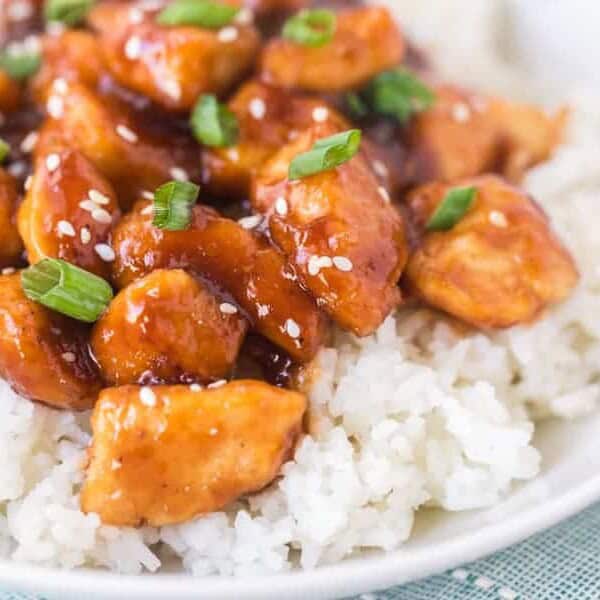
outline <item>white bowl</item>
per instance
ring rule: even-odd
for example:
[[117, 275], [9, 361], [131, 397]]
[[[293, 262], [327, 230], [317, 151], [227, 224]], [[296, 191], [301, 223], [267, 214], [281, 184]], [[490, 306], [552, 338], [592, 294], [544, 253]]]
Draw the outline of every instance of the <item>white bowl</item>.
[[[112, 600], [116, 599], [139, 600], [168, 599], [177, 600], [228, 600], [240, 598], [247, 600], [331, 599], [384, 588], [440, 572], [479, 558], [512, 544], [553, 525], [600, 499], [600, 453], [597, 449], [600, 415], [596, 414], [579, 422], [548, 422], [539, 427], [536, 442], [544, 457], [543, 473], [534, 481], [520, 487], [501, 505], [489, 510], [456, 514], [426, 511], [419, 514], [413, 538], [399, 550], [388, 554], [376, 553], [347, 560], [339, 564], [310, 571], [278, 575], [229, 579], [216, 577], [196, 578], [181, 574], [126, 576], [91, 570], [62, 571], [0, 561], [0, 588], [41, 594], [50, 600]], [[546, 58], [564, 29], [564, 20], [570, 20], [569, 29], [576, 27], [575, 18], [582, 24], [596, 22], [584, 9], [599, 10], [590, 0], [558, 0], [549, 7], [547, 0], [532, 0], [528, 3], [509, 1], [523, 9], [516, 12], [519, 37], [515, 46], [534, 70], [541, 68], [542, 58]], [[582, 34], [578, 51], [578, 37], [574, 35], [559, 47], [566, 64], [582, 56], [579, 50], [589, 55], [590, 36]], [[575, 69], [564, 68], [555, 70], [573, 77]], [[595, 39], [595, 55], [600, 54], [600, 40]], [[386, 0], [394, 6], [401, 0]], [[536, 9], [546, 16], [541, 21]]]

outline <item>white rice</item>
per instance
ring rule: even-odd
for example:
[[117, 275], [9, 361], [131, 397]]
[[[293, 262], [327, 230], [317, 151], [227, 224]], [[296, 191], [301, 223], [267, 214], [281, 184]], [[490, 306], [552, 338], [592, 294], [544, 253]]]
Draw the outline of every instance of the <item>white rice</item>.
[[[94, 564], [127, 573], [158, 570], [163, 556], [179, 555], [185, 568], [198, 576], [215, 573], [226, 575], [285, 571], [298, 565], [307, 568], [338, 560], [363, 548], [395, 549], [409, 537], [417, 507], [433, 504], [452, 511], [491, 506], [508, 493], [515, 481], [531, 479], [540, 471], [540, 455], [531, 443], [535, 418], [552, 415], [571, 419], [593, 411], [600, 397], [600, 269], [594, 258], [600, 256], [598, 201], [600, 194], [600, 102], [576, 101], [567, 141], [552, 160], [530, 172], [525, 185], [543, 205], [577, 259], [583, 278], [573, 297], [531, 327], [519, 327], [491, 336], [475, 333], [461, 335], [449, 322], [426, 310], [403, 311], [388, 319], [374, 337], [360, 340], [340, 333], [334, 348], [323, 349], [318, 358], [320, 373], [310, 392], [314, 434], [304, 439], [280, 480], [263, 493], [224, 511], [177, 526], [138, 530], [102, 526], [95, 515], [83, 515], [78, 508], [78, 491], [83, 476], [81, 468], [89, 438], [87, 416], [52, 411], [24, 400], [0, 383], [0, 556], [63, 568]], [[446, 39], [453, 48], [459, 38], [464, 48], [443, 54], [445, 63], [454, 51], [454, 72], [445, 64], [447, 74], [460, 76], [466, 55], [479, 57], [480, 66], [468, 72], [487, 76], [492, 71], [491, 83], [518, 81], [520, 76], [501, 63], [493, 45], [494, 2], [469, 3], [468, 17], [454, 35], [446, 35], [451, 19], [431, 19], [438, 9], [418, 9], [424, 3], [390, 0], [436, 43]], [[438, 2], [441, 9], [462, 1]]]

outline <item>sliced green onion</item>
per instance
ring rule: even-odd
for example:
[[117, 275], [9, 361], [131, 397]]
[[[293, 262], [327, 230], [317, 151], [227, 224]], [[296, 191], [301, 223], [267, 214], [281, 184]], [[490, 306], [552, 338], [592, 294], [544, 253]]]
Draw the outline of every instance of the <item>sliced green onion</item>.
[[321, 47], [328, 43], [332, 40], [336, 30], [336, 16], [333, 11], [325, 9], [316, 9], [312, 10], [304, 10], [287, 20], [282, 31], [282, 37], [298, 44], [311, 47]]
[[21, 272], [21, 284], [24, 292], [27, 297], [53, 310], [78, 320], [86, 322], [95, 322], [105, 310], [113, 297], [113, 291], [110, 285], [103, 279], [74, 265], [59, 259], [47, 258]]
[[96, 0], [46, 0], [44, 7], [44, 14], [46, 21], [50, 21], [61, 22], [67, 25], [72, 26], [78, 25], [82, 22], [93, 5]]
[[11, 78], [18, 80], [22, 80], [27, 78], [34, 74], [39, 68], [41, 63], [41, 57], [39, 52], [28, 51], [24, 49], [15, 50], [9, 47], [0, 52], [0, 69], [4, 70]]
[[193, 132], [198, 141], [205, 145], [213, 147], [227, 147], [235, 144], [239, 135], [239, 128], [236, 116], [224, 105], [219, 103], [217, 99], [214, 95], [203, 95], [199, 99], [194, 107], [191, 115], [190, 122]]
[[361, 130], [354, 129], [319, 140], [315, 143], [310, 151], [300, 154], [291, 161], [288, 176], [289, 180], [295, 180], [322, 172], [330, 170], [348, 161], [358, 153], [362, 137]]
[[156, 19], [159, 24], [164, 25], [189, 25], [212, 29], [217, 29], [230, 24], [241, 8], [209, 0], [175, 0], [160, 12]]
[[10, 151], [10, 147], [8, 143], [0, 137], [0, 163], [1, 163], [5, 160], [8, 155]]
[[158, 187], [154, 194], [154, 203], [153, 208], [154, 214], [153, 225], [159, 228], [174, 231], [187, 229], [191, 221], [193, 207], [196, 203], [199, 192], [199, 186], [190, 182], [178, 181], [172, 181]]
[[428, 222], [426, 226], [426, 231], [447, 231], [454, 227], [465, 215], [471, 207], [475, 198], [477, 190], [473, 187], [467, 187], [461, 188], [457, 187], [450, 190], [445, 196]]
[[405, 69], [393, 69], [382, 73], [373, 79], [369, 84], [363, 94], [366, 102], [375, 113], [395, 118], [401, 124], [405, 124], [415, 114], [431, 107], [435, 101], [435, 94], [411, 72]]

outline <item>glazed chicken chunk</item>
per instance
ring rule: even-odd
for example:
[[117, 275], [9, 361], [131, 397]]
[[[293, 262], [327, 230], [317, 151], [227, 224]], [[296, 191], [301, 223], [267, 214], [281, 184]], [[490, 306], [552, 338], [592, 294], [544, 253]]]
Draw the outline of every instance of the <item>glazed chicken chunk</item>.
[[16, 226], [16, 220], [17, 190], [15, 182], [10, 175], [0, 168], [0, 268], [10, 267], [17, 265], [20, 260], [23, 249], [23, 245]]
[[233, 303], [219, 300], [199, 282], [182, 270], [157, 270], [125, 287], [113, 300], [94, 328], [91, 341], [94, 355], [101, 368], [104, 380], [112, 386], [147, 382], [173, 383], [218, 379], [228, 375], [235, 362], [247, 328], [247, 322]]
[[404, 233], [403, 220], [380, 187], [365, 158], [360, 154], [337, 168], [294, 181], [287, 180], [290, 163], [297, 155], [310, 149], [315, 142], [338, 132], [330, 123], [322, 123], [314, 126], [278, 152], [258, 173], [253, 182], [252, 203], [257, 211], [268, 215], [270, 232], [273, 240], [297, 270], [304, 284], [311, 292], [319, 304], [337, 323], [359, 335], [367, 335], [373, 332], [400, 302], [401, 296], [397, 284], [407, 259], [408, 251]]
[[434, 180], [450, 181], [491, 172], [497, 172], [516, 182], [520, 180], [525, 170], [548, 158], [560, 139], [564, 123], [564, 111], [551, 116], [537, 107], [513, 103], [503, 100], [471, 93], [454, 86], [444, 85], [435, 88], [436, 100], [432, 107], [416, 116], [409, 126], [406, 137], [414, 168], [413, 179], [418, 182], [426, 182]]
[[[194, 26], [172, 26], [162, 25], [157, 22], [158, 11], [144, 8], [144, 2], [134, 3], [107, 2], [97, 6], [90, 15], [89, 22], [99, 33], [107, 66], [111, 73], [122, 85], [145, 95], [166, 108], [174, 110], [185, 110], [192, 107], [200, 94], [207, 93], [221, 94], [227, 91], [243, 77], [252, 67], [260, 42], [259, 34], [253, 26], [234, 23], [219, 30], [206, 29]], [[132, 20], [131, 15], [136, 9], [141, 18]]]
[[57, 150], [38, 158], [35, 170], [24, 201], [19, 208], [18, 217], [19, 231], [24, 241], [29, 262], [33, 264], [46, 257], [60, 258], [107, 279], [111, 273], [110, 262], [115, 258], [111, 246], [112, 225], [121, 217], [115, 193], [111, 185], [81, 153], [71, 150]]
[[200, 205], [195, 205], [189, 229], [179, 231], [167, 231], [153, 227], [150, 203], [141, 200], [131, 213], [124, 217], [114, 232], [114, 247], [117, 255], [113, 267], [113, 280], [121, 287], [158, 268], [184, 268], [201, 275], [231, 295], [251, 322], [253, 328], [301, 362], [309, 361], [317, 352], [324, 338], [325, 322], [313, 299], [298, 285], [294, 271], [286, 264], [282, 256], [265, 240], [236, 222], [222, 217], [213, 209]]
[[261, 76], [265, 82], [285, 88], [300, 88], [306, 90], [324, 92], [336, 92], [348, 90], [362, 85], [380, 72], [398, 65], [402, 61], [405, 51], [405, 42], [388, 10], [380, 6], [370, 6], [338, 12], [336, 28], [332, 41], [320, 47], [311, 47], [283, 38], [275, 39], [269, 42], [263, 51], [260, 64]]
[[8, 113], [17, 109], [21, 100], [21, 88], [19, 84], [0, 68], [0, 113]]
[[410, 258], [406, 272], [406, 281], [411, 290], [426, 303], [480, 328], [503, 328], [532, 321], [548, 306], [564, 300], [577, 283], [578, 273], [573, 259], [554, 233], [545, 214], [529, 196], [496, 177], [488, 176], [456, 183], [461, 187], [473, 186], [476, 190], [474, 203], [464, 217], [450, 230], [424, 232], [424, 227], [453, 185], [434, 182], [414, 190], [408, 198], [408, 205], [421, 238], [418, 247]]
[[57, 408], [81, 410], [92, 407], [101, 388], [101, 382], [96, 365], [90, 354], [87, 341], [88, 329], [84, 325], [56, 313], [28, 299], [21, 289], [20, 273], [0, 276], [0, 376], [8, 381], [18, 394]]
[[239, 138], [235, 145], [225, 148], [206, 148], [203, 157], [203, 179], [213, 194], [244, 199], [249, 194], [251, 177], [263, 163], [302, 131], [319, 120], [332, 122], [342, 129], [350, 128], [345, 119], [325, 102], [319, 99], [288, 92], [284, 90], [255, 81], [251, 81], [243, 86], [227, 105], [236, 116], [239, 126]]
[[174, 179], [194, 178], [199, 172], [199, 150], [190, 138], [165, 126], [165, 130], [155, 134], [147, 122], [136, 117], [129, 108], [115, 98], [99, 95], [80, 83], [66, 83], [63, 79], [59, 86], [56, 79], [46, 105], [49, 116], [40, 133], [40, 137], [36, 147], [36, 156], [47, 156], [57, 144], [81, 151], [114, 186], [119, 192], [119, 200], [126, 209], [142, 190], [153, 190], [162, 183]]
[[192, 386], [123, 387], [106, 389], [101, 394], [92, 418], [93, 440], [87, 477], [81, 493], [81, 503], [83, 511], [97, 513], [104, 524], [137, 526], [145, 523], [154, 526], [183, 522], [196, 516], [220, 510], [242, 495], [261, 490], [276, 477], [283, 462], [289, 459], [301, 430], [306, 401], [301, 394], [276, 388], [260, 382], [239, 380], [215, 389], [200, 390]]

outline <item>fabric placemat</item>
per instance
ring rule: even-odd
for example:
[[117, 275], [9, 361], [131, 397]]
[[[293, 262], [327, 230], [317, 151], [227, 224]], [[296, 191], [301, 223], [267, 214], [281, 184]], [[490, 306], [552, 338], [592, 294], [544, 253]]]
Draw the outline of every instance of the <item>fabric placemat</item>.
[[[446, 573], [392, 589], [359, 595], [350, 600], [600, 600], [600, 503], [574, 517], [513, 547], [484, 559]], [[30, 595], [0, 590], [0, 600], [43, 600]]]

